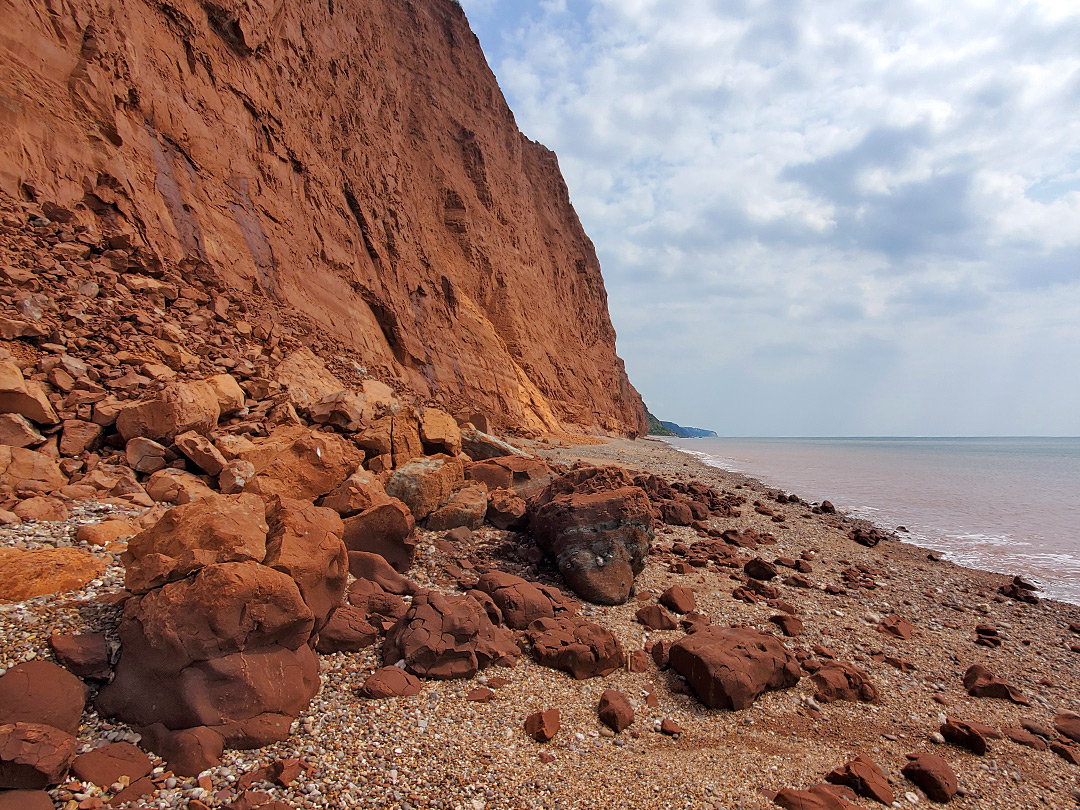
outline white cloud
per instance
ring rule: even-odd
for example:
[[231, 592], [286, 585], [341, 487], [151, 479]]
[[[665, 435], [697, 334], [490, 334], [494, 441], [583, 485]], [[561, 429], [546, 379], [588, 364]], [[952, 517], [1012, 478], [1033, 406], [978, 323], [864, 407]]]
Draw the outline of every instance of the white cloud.
[[[1080, 9], [1056, 0], [963, 0], [954, 3], [781, 0], [606, 0], [512, 4], [507, 0], [466, 0], [466, 11], [483, 15], [482, 41], [523, 131], [557, 151], [579, 214], [601, 257], [620, 348], [634, 381], [661, 415], [731, 433], [986, 432], [1080, 433], [1080, 409], [1060, 407], [1059, 401], [1080, 402], [1080, 217], [1080, 51]], [[1019, 398], [1008, 374], [1044, 392], [1035, 404]], [[965, 403], [980, 415], [969, 431], [963, 420]], [[1071, 358], [1073, 375], [1044, 360]]]

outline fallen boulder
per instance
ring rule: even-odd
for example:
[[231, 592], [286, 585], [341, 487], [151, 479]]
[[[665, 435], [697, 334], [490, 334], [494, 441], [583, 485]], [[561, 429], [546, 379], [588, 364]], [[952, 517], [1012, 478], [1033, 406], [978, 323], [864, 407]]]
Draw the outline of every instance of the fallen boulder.
[[422, 683], [417, 677], [396, 666], [387, 666], [378, 669], [369, 676], [359, 691], [362, 696], [372, 699], [382, 699], [390, 697], [404, 697], [419, 694], [422, 688]]
[[827, 774], [825, 778], [827, 782], [847, 786], [860, 796], [868, 797], [889, 807], [893, 805], [895, 798], [894, 792], [889, 786], [888, 778], [878, 765], [864, 755], [859, 755], [853, 760]]
[[130, 405], [119, 412], [116, 421], [116, 429], [126, 441], [138, 437], [148, 438], [167, 444], [172, 443], [178, 435], [192, 430], [205, 435], [216, 427], [220, 415], [217, 394], [212, 386], [204, 381], [170, 383], [153, 399], [143, 401]]
[[82, 588], [105, 572], [104, 562], [85, 550], [68, 547], [26, 550], [18, 549], [0, 549], [0, 601], [17, 602], [40, 596], [68, 592]]
[[462, 464], [458, 459], [447, 456], [416, 457], [394, 471], [386, 486], [387, 494], [400, 500], [408, 507], [416, 521], [421, 521], [448, 501], [463, 480]]
[[878, 691], [866, 671], [845, 662], [829, 660], [811, 676], [817, 688], [815, 698], [822, 702], [829, 703], [840, 700], [875, 703], [879, 699]]
[[511, 455], [474, 462], [465, 465], [464, 473], [467, 480], [473, 480], [485, 483], [491, 491], [501, 488], [512, 491], [526, 502], [538, 495], [557, 477], [555, 471], [542, 460], [525, 456]]
[[987, 669], [979, 664], [974, 664], [966, 671], [963, 677], [963, 684], [969, 695], [976, 697], [983, 697], [1007, 700], [1019, 705], [1030, 706], [1031, 702], [1017, 687], [995, 676]]
[[598, 708], [599, 719], [616, 733], [623, 731], [633, 723], [635, 714], [633, 709], [627, 697], [619, 691], [608, 689], [602, 693]]
[[71, 734], [49, 725], [18, 722], [0, 725], [0, 789], [31, 790], [42, 789], [59, 783], [68, 771], [77, 754], [77, 740]]
[[415, 552], [416, 542], [414, 535], [415, 521], [411, 512], [399, 499], [386, 497], [386, 502], [371, 507], [358, 514], [344, 519], [343, 539], [348, 552], [366, 552], [380, 555], [397, 571], [403, 573], [410, 569]]
[[626, 664], [626, 654], [620, 642], [610, 631], [594, 623], [575, 616], [563, 616], [558, 618], [545, 618], [534, 621], [529, 627], [526, 635], [532, 646], [532, 657], [541, 665], [567, 672], [578, 680], [607, 675]]
[[475, 586], [490, 597], [498, 608], [506, 625], [515, 630], [525, 630], [537, 619], [576, 614], [579, 605], [555, 588], [539, 585], [507, 573], [495, 571], [483, 575]]
[[941, 757], [927, 753], [906, 755], [909, 761], [902, 769], [902, 774], [918, 786], [933, 802], [948, 803], [958, 791], [958, 782], [952, 767]]

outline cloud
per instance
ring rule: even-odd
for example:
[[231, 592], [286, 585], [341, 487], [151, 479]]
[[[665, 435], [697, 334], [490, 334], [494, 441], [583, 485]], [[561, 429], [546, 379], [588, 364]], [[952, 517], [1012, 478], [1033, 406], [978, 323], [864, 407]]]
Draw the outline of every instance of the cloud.
[[[734, 434], [961, 432], [1080, 434], [1080, 410], [1059, 405], [1080, 400], [1080, 376], [1037, 358], [1080, 357], [1080, 117], [1074, 113], [1080, 94], [1080, 9], [1062, 0], [959, 0], [955, 3], [782, 0], [565, 0], [463, 0], [522, 130], [557, 151], [577, 210], [600, 255], [622, 356], [647, 402], [665, 417]], [[1019, 400], [1008, 374], [1045, 393], [1035, 403]]]

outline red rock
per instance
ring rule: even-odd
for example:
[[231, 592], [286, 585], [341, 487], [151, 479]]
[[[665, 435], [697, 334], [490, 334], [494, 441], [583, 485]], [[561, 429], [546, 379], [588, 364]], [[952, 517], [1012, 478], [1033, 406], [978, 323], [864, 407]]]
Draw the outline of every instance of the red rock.
[[50, 636], [49, 644], [58, 662], [69, 671], [80, 678], [107, 680], [111, 674], [110, 655], [105, 633], [71, 634], [54, 633]]
[[126, 567], [125, 584], [130, 591], [140, 593], [187, 576], [208, 564], [219, 562], [262, 561], [266, 555], [266, 535], [268, 530], [262, 500], [254, 495], [213, 496], [175, 507], [167, 511], [157, 523], [131, 538], [122, 559]]
[[662, 734], [672, 736], [678, 736], [684, 733], [680, 725], [670, 718], [662, 718], [660, 730]]
[[749, 576], [755, 579], [766, 581], [773, 579], [778, 574], [776, 566], [760, 558], [753, 558], [744, 565], [744, 572]]
[[511, 634], [492, 624], [488, 616], [475, 601], [462, 597], [445, 597], [433, 591], [425, 591], [415, 595], [409, 609], [388, 635], [383, 645], [383, 658], [390, 665], [402, 660], [406, 669], [419, 676], [437, 679], [471, 678], [479, 670], [491, 665], [511, 666], [516, 662], [519, 650]]
[[77, 732], [88, 695], [88, 689], [74, 674], [51, 662], [40, 660], [33, 660], [12, 667], [0, 679], [0, 718], [5, 723], [26, 723], [52, 726], [73, 735]]
[[675, 630], [678, 626], [674, 619], [658, 604], [652, 604], [640, 608], [636, 611], [635, 615], [636, 621], [652, 630]]
[[220, 474], [228, 462], [218, 449], [205, 437], [194, 431], [188, 431], [176, 437], [175, 446], [193, 463], [200, 469], [209, 475], [216, 476]]
[[322, 654], [330, 654], [338, 652], [356, 652], [374, 644], [379, 637], [379, 633], [367, 620], [364, 612], [350, 605], [343, 605], [336, 608], [330, 615], [329, 620], [319, 633], [316, 651]]
[[1005, 728], [1002, 733], [1009, 739], [1016, 743], [1039, 751], [1043, 751], [1047, 750], [1047, 743], [1041, 738], [1023, 729], [1011, 728]]
[[0, 445], [22, 448], [29, 448], [36, 447], [44, 443], [46, 439], [29, 420], [20, 414], [12, 413], [0, 413]]
[[521, 531], [528, 525], [527, 510], [527, 505], [524, 499], [520, 497], [511, 490], [499, 487], [490, 493], [487, 507], [486, 520], [492, 525], [501, 530]]
[[77, 741], [73, 736], [50, 725], [17, 722], [0, 725], [0, 789], [35, 790], [59, 783], [76, 757]]
[[1061, 742], [1051, 742], [1049, 745], [1050, 750], [1055, 754], [1071, 764], [1080, 766], [1080, 746], [1072, 745], [1068, 745]]
[[158, 789], [157, 785], [147, 777], [144, 777], [134, 781], [110, 799], [109, 806], [118, 807], [128, 802], [134, 801], [138, 799], [156, 792]]
[[416, 585], [403, 577], [391, 567], [390, 563], [381, 555], [364, 552], [353, 552], [348, 552], [349, 570], [352, 575], [358, 579], [369, 580], [376, 583], [386, 592], [399, 595], [410, 595], [416, 590]]
[[608, 689], [602, 693], [598, 708], [598, 715], [600, 720], [617, 734], [629, 727], [634, 721], [634, 711], [627, 697], [619, 691]]
[[80, 525], [76, 532], [76, 538], [79, 542], [95, 546], [106, 546], [116, 541], [128, 538], [138, 533], [139, 530], [132, 521], [121, 519], [112, 519], [96, 523]]
[[403, 573], [411, 567], [416, 544], [413, 534], [415, 524], [413, 515], [400, 500], [387, 498], [386, 502], [369, 508], [357, 515], [345, 519], [343, 539], [348, 550], [379, 554], [396, 570]]
[[582, 468], [571, 472], [552, 482], [537, 499], [530, 524], [538, 545], [554, 557], [557, 567], [571, 589], [583, 599], [601, 604], [621, 604], [629, 598], [636, 576], [643, 568], [652, 540], [652, 519], [648, 498], [643, 491], [634, 485], [626, 472], [617, 468]]
[[221, 416], [227, 416], [243, 409], [245, 405], [246, 399], [244, 392], [234, 377], [229, 374], [219, 374], [210, 377], [205, 380], [215, 394]]
[[940, 732], [948, 742], [968, 750], [977, 755], [983, 755], [987, 752], [986, 728], [978, 724], [959, 720], [949, 717], [940, 728]]
[[527, 636], [532, 646], [532, 654], [535, 660], [542, 665], [567, 672], [578, 680], [606, 675], [625, 665], [625, 653], [621, 644], [611, 632], [593, 623], [578, 617], [563, 616], [558, 618], [536, 620], [528, 627]]
[[78, 456], [96, 447], [104, 428], [91, 422], [75, 419], [68, 419], [63, 421], [63, 429], [59, 444], [59, 451], [62, 455], [72, 457]]
[[368, 617], [376, 617], [380, 619], [395, 622], [403, 616], [407, 610], [407, 606], [405, 602], [400, 596], [386, 592], [380, 585], [369, 580], [361, 579], [356, 579], [350, 585], [347, 591], [347, 601]]
[[273, 368], [274, 379], [284, 387], [291, 403], [298, 409], [307, 410], [321, 400], [342, 391], [346, 387], [343, 382], [331, 373], [321, 359], [305, 346], [291, 352]]
[[176, 731], [169, 731], [163, 724], [157, 723], [141, 729], [142, 744], [162, 757], [166, 762], [167, 768], [181, 776], [196, 776], [204, 771], [220, 765], [224, 747], [224, 739], [220, 733], [207, 727], [197, 727]]
[[653, 660], [659, 670], [666, 670], [669, 666], [670, 650], [673, 642], [665, 640], [651, 641], [648, 646], [649, 653]]
[[958, 784], [956, 776], [950, 765], [942, 758], [932, 754], [923, 753], [921, 754], [907, 754], [909, 761], [902, 769], [903, 775], [914, 783], [933, 801], [943, 803], [949, 802], [957, 792]]
[[137, 472], [144, 473], [153, 473], [165, 468], [167, 463], [166, 458], [168, 454], [167, 448], [158, 442], [148, 438], [137, 436], [127, 441], [125, 447], [125, 453], [128, 465]]
[[579, 605], [555, 588], [539, 585], [507, 573], [495, 571], [482, 575], [477, 584], [477, 588], [490, 596], [508, 627], [515, 630], [525, 630], [537, 619], [576, 614]]
[[218, 477], [218, 486], [222, 495], [231, 495], [241, 493], [250, 481], [254, 479], [256, 472], [254, 465], [247, 461], [235, 459], [227, 462]]
[[809, 589], [813, 587], [812, 581], [800, 574], [793, 574], [783, 579], [783, 584], [789, 587], [795, 587]]
[[268, 497], [273, 495], [306, 500], [314, 500], [335, 490], [356, 470], [362, 460], [362, 455], [357, 446], [340, 435], [319, 431], [309, 431], [299, 426], [285, 426], [277, 429], [252, 451], [242, 454], [240, 458], [253, 464], [257, 473], [244, 487], [245, 491]]
[[0, 445], [0, 486], [7, 486], [12, 490], [31, 489], [36, 492], [52, 492], [67, 484], [68, 479], [61, 470], [56, 460], [42, 453], [30, 449]]
[[60, 499], [48, 496], [36, 496], [21, 501], [13, 507], [12, 512], [24, 521], [42, 521], [57, 522], [67, 520], [70, 513], [65, 503]]
[[461, 431], [455, 419], [449, 414], [437, 408], [426, 407], [421, 410], [419, 421], [419, 433], [424, 452], [432, 455], [442, 453], [455, 458], [462, 450]]
[[204, 381], [186, 383], [176, 382], [168, 384], [154, 399], [146, 400], [124, 408], [116, 418], [116, 428], [126, 441], [136, 437], [142, 437], [170, 443], [180, 434], [193, 430], [203, 434], [208, 433], [216, 426], [220, 413], [216, 391]]
[[362, 696], [372, 699], [382, 699], [390, 697], [400, 697], [418, 695], [422, 688], [421, 681], [413, 675], [395, 666], [386, 666], [377, 670], [369, 676], [359, 691]]
[[882, 540], [888, 538], [885, 534], [876, 528], [857, 527], [849, 532], [849, 537], [855, 542], [861, 545], [871, 548], [876, 547]]
[[0, 791], [0, 810], [54, 810], [55, 806], [50, 795], [42, 790], [12, 790], [10, 791]]
[[1023, 587], [1015, 582], [1011, 582], [999, 587], [999, 593], [1007, 598], [1030, 604], [1039, 604], [1040, 600], [1038, 596], [1029, 589]]
[[850, 787], [856, 794], [874, 799], [890, 808], [895, 798], [886, 775], [877, 764], [864, 755], [859, 755], [855, 759], [832, 771], [825, 777], [828, 782]]
[[488, 510], [488, 494], [486, 485], [478, 483], [464, 485], [454, 493], [446, 503], [431, 513], [425, 521], [426, 528], [431, 531], [446, 531], [454, 528], [465, 527], [474, 530], [481, 528]]
[[910, 640], [914, 631], [914, 626], [907, 620], [895, 614], [892, 614], [877, 625], [877, 631], [886, 634], [902, 640]]
[[822, 786], [815, 786], [809, 790], [803, 791], [790, 788], [785, 788], [778, 792], [772, 801], [787, 810], [849, 810], [853, 806]]
[[0, 600], [16, 602], [44, 595], [70, 592], [81, 588], [105, 572], [105, 563], [90, 553], [77, 548], [62, 547], [29, 550], [11, 549], [0, 549]]
[[785, 636], [790, 637], [797, 637], [801, 635], [803, 631], [803, 622], [796, 617], [789, 614], [778, 614], [770, 617], [769, 621], [779, 627]]
[[404, 502], [418, 522], [449, 501], [455, 489], [463, 480], [463, 470], [461, 462], [448, 456], [415, 458], [394, 472], [386, 486], [387, 494]]
[[689, 506], [685, 502], [678, 500], [671, 499], [660, 502], [660, 511], [661, 519], [665, 524], [679, 526], [689, 526], [694, 520], [693, 514]]
[[390, 503], [392, 499], [387, 495], [381, 481], [372, 473], [361, 468], [354, 472], [334, 490], [323, 497], [320, 501], [320, 505], [334, 510], [343, 518], [354, 516], [374, 507]]
[[491, 701], [494, 696], [494, 692], [490, 689], [486, 687], [479, 687], [471, 690], [466, 694], [466, 700], [472, 702], [481, 702], [486, 703]]
[[983, 697], [1003, 699], [1025, 706], [1031, 706], [1030, 700], [1013, 685], [999, 678], [993, 676], [991, 672], [981, 665], [975, 664], [966, 671], [963, 677], [963, 683], [969, 694], [976, 697]]
[[556, 474], [549, 465], [539, 459], [515, 455], [485, 459], [465, 465], [465, 479], [480, 481], [486, 484], [491, 491], [501, 488], [513, 491], [520, 498], [527, 501], [539, 495], [555, 478]]
[[812, 678], [817, 688], [815, 698], [822, 702], [830, 703], [838, 700], [868, 702], [872, 703], [878, 701], [878, 691], [867, 673], [861, 669], [850, 664], [838, 661], [829, 661], [813, 674]]
[[1060, 734], [1075, 742], [1080, 742], [1080, 716], [1075, 713], [1065, 711], [1057, 714], [1054, 718], [1054, 728]]
[[749, 707], [758, 695], [766, 691], [789, 688], [797, 683], [800, 676], [798, 664], [776, 636], [747, 628], [730, 628], [711, 626], [690, 634], [671, 646], [669, 664], [687, 680], [702, 703], [710, 708], [743, 709]]
[[78, 779], [106, 788], [119, 781], [121, 776], [126, 776], [132, 782], [149, 774], [152, 766], [150, 759], [144, 752], [130, 743], [118, 742], [101, 747], [76, 757], [71, 767], [72, 773]]
[[207, 480], [182, 470], [167, 468], [152, 474], [146, 483], [145, 492], [154, 502], [181, 505], [207, 498], [211, 498], [216, 494], [208, 485]]
[[18, 414], [41, 425], [54, 425], [60, 421], [44, 390], [38, 382], [24, 379], [21, 371], [16, 364], [7, 360], [0, 360], [0, 413], [11, 413]]
[[557, 733], [560, 727], [560, 712], [558, 708], [531, 713], [525, 720], [525, 732], [535, 740], [542, 743], [550, 741]]
[[683, 614], [689, 613], [695, 609], [696, 605], [694, 594], [692, 590], [678, 585], [673, 585], [664, 591], [659, 598], [659, 603], [669, 609], [674, 613]]
[[315, 616], [315, 630], [322, 628], [332, 611], [343, 603], [348, 573], [348, 560], [346, 548], [341, 538], [343, 529], [341, 520], [335, 512], [304, 501], [275, 497], [267, 504], [266, 517], [268, 528], [264, 565], [286, 574], [295, 581], [305, 602]]

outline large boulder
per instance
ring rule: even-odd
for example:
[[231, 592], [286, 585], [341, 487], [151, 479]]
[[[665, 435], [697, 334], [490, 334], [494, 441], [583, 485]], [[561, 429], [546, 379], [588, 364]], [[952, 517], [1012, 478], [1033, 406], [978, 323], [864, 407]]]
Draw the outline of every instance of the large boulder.
[[827, 782], [851, 788], [856, 794], [870, 798], [891, 808], [896, 796], [889, 785], [888, 777], [876, 763], [865, 755], [859, 755], [851, 761], [827, 774], [825, 778]]
[[14, 491], [25, 489], [41, 492], [52, 492], [68, 484], [68, 479], [61, 470], [56, 459], [39, 452], [30, 449], [0, 445], [0, 485]]
[[421, 411], [419, 421], [419, 433], [424, 452], [430, 454], [444, 454], [456, 457], [462, 450], [461, 431], [454, 417], [442, 410], [435, 408], [427, 407]]
[[330, 654], [340, 652], [356, 652], [373, 645], [379, 636], [378, 630], [367, 620], [365, 612], [361, 609], [351, 605], [341, 605], [334, 610], [325, 626], [320, 630], [316, 650], [321, 654]]
[[252, 561], [212, 564], [186, 580], [169, 583], [127, 603], [119, 629], [121, 651], [114, 680], [102, 689], [97, 698], [98, 712], [141, 727], [161, 722], [169, 731], [205, 726], [216, 729], [228, 744], [240, 747], [258, 747], [286, 737], [291, 723], [318, 690], [318, 661], [308, 644], [316, 618], [304, 601], [296, 582], [285, 574]]
[[642, 571], [653, 537], [651, 508], [647, 494], [634, 485], [626, 471], [617, 468], [579, 468], [553, 481], [535, 501], [531, 514], [530, 527], [540, 546], [553, 557], [560, 572], [571, 589], [585, 600], [601, 604], [620, 604], [626, 601], [632, 592], [636, 575]]
[[354, 516], [374, 507], [389, 503], [393, 500], [386, 494], [384, 486], [373, 473], [361, 468], [355, 471], [335, 489], [321, 498], [320, 505], [334, 510], [343, 518]]
[[44, 425], [55, 425], [60, 421], [42, 386], [38, 382], [24, 379], [22, 372], [16, 364], [7, 360], [0, 360], [0, 413], [18, 414], [34, 422]]
[[539, 459], [521, 455], [512, 455], [487, 459], [470, 463], [465, 466], [465, 479], [480, 481], [486, 484], [491, 491], [500, 488], [509, 489], [523, 499], [528, 500], [540, 494], [557, 477], [555, 471], [547, 464]]
[[30, 790], [41, 789], [60, 782], [69, 769], [77, 754], [78, 742], [74, 736], [52, 726], [39, 724], [18, 722], [0, 725], [0, 789]]
[[417, 676], [438, 679], [470, 678], [479, 670], [491, 665], [512, 666], [520, 652], [513, 636], [507, 631], [494, 625], [478, 603], [466, 597], [445, 597], [431, 590], [414, 595], [412, 605], [387, 636], [383, 646], [384, 661], [388, 664], [404, 663], [405, 669]]
[[948, 803], [958, 791], [958, 782], [955, 772], [945, 760], [933, 753], [907, 754], [909, 762], [902, 768], [902, 774], [917, 785], [933, 802]]
[[267, 497], [277, 495], [308, 500], [314, 500], [335, 490], [354, 472], [364, 458], [355, 444], [334, 433], [311, 431], [295, 426], [286, 426], [276, 430], [253, 450], [239, 454], [238, 458], [252, 462], [257, 473], [244, 487], [244, 492], [251, 492]]
[[443, 455], [415, 458], [394, 471], [386, 486], [387, 494], [400, 500], [407, 505], [417, 522], [421, 521], [448, 501], [464, 479], [462, 464], [458, 459]]
[[157, 523], [131, 538], [121, 558], [126, 567], [125, 586], [138, 594], [188, 576], [206, 565], [223, 562], [262, 561], [266, 556], [266, 537], [268, 529], [262, 499], [250, 494], [227, 496], [214, 495], [175, 507], [167, 511]]
[[53, 726], [73, 735], [77, 733], [79, 724], [88, 695], [88, 689], [79, 678], [56, 664], [41, 660], [33, 660], [12, 667], [0, 679], [0, 724], [21, 722]]
[[116, 429], [126, 441], [136, 437], [148, 438], [169, 444], [180, 434], [190, 431], [206, 434], [213, 430], [220, 416], [217, 393], [211, 385], [204, 381], [170, 383], [153, 399], [142, 401], [121, 410], [116, 419]]
[[305, 410], [327, 397], [346, 389], [345, 384], [328, 370], [323, 361], [308, 349], [301, 347], [288, 354], [273, 370], [273, 379], [284, 387], [290, 402], [298, 409]]
[[107, 789], [123, 777], [127, 777], [129, 783], [150, 774], [153, 767], [149, 757], [136, 746], [125, 742], [116, 742], [90, 751], [77, 757], [72, 765], [72, 774], [79, 779]]
[[517, 531], [525, 530], [528, 523], [526, 501], [512, 490], [499, 487], [489, 494], [486, 520], [494, 527], [502, 530]]
[[445, 531], [456, 528], [465, 527], [473, 531], [481, 528], [488, 510], [489, 497], [486, 485], [479, 483], [469, 483], [457, 490], [445, 504], [430, 514], [424, 523], [429, 531]]
[[466, 426], [461, 430], [462, 452], [474, 461], [507, 456], [527, 456], [527, 454], [505, 441], [471, 427]]
[[16, 602], [40, 596], [67, 592], [79, 589], [104, 573], [106, 567], [103, 561], [86, 550], [68, 547], [29, 550], [13, 549], [0, 549], [0, 601]]
[[386, 497], [385, 502], [371, 507], [360, 513], [345, 519], [343, 539], [349, 552], [366, 552], [380, 555], [397, 571], [404, 573], [411, 567], [416, 545], [414, 534], [415, 521], [409, 509], [399, 499]]
[[326, 624], [332, 612], [343, 602], [348, 576], [348, 559], [346, 547], [342, 540], [343, 526], [337, 514], [329, 509], [315, 506], [309, 502], [275, 496], [269, 503], [266, 514], [269, 529], [266, 538], [266, 554], [262, 564], [287, 575], [295, 581], [306, 604], [314, 615], [316, 632]]
[[1016, 686], [996, 676], [981, 664], [974, 664], [966, 671], [963, 677], [963, 684], [969, 695], [976, 697], [982, 697], [1002, 699], [1024, 706], [1031, 706], [1031, 701]]
[[243, 409], [246, 402], [246, 395], [235, 378], [229, 374], [218, 374], [204, 380], [214, 392], [218, 403], [220, 414], [224, 416], [233, 414]]
[[702, 703], [708, 707], [738, 710], [748, 708], [762, 692], [789, 688], [797, 684], [800, 677], [800, 668], [796, 659], [776, 636], [749, 628], [733, 628], [712, 626], [700, 629], [673, 644], [669, 653], [669, 664], [687, 680]]
[[812, 678], [817, 688], [816, 699], [827, 703], [839, 700], [857, 702], [877, 702], [879, 694], [876, 687], [865, 671], [849, 663], [833, 660], [827, 662], [813, 674]]
[[532, 646], [532, 655], [539, 664], [566, 672], [578, 680], [605, 676], [626, 665], [626, 654], [619, 640], [608, 630], [594, 623], [575, 616], [563, 616], [559, 618], [544, 618], [534, 621], [528, 628], [527, 637]]
[[564, 595], [558, 589], [537, 584], [505, 572], [493, 571], [481, 576], [476, 587], [490, 597], [499, 609], [506, 625], [515, 630], [525, 630], [537, 619], [577, 614], [578, 604]]

